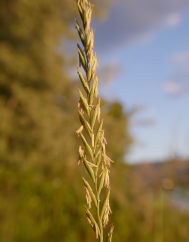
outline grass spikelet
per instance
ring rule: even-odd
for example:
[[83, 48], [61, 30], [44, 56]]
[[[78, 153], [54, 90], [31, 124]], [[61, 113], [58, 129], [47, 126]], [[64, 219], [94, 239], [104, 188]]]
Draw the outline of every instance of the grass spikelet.
[[91, 68], [90, 65], [87, 71], [87, 79], [89, 83], [91, 79]]
[[101, 178], [98, 190], [98, 193], [99, 195], [103, 187], [104, 183], [105, 176], [106, 170], [104, 169], [101, 174]]
[[103, 154], [103, 158], [104, 164], [106, 167], [108, 164], [109, 168], [111, 165], [111, 161], [113, 163], [115, 162], [111, 160], [108, 156]]
[[85, 187], [87, 188], [94, 203], [97, 208], [97, 201], [95, 196], [92, 190], [92, 189], [89, 184], [84, 178], [85, 177], [82, 177]]
[[115, 225], [112, 224], [110, 227], [110, 232], [109, 230], [108, 235], [106, 241], [107, 242], [112, 242], [112, 238], [113, 232]]
[[97, 76], [96, 76], [93, 82], [90, 94], [89, 99], [89, 104], [90, 106], [93, 102], [94, 98], [95, 89], [97, 85]]
[[88, 190], [86, 186], [85, 188], [86, 192], [86, 198], [88, 209], [92, 208], [91, 207], [91, 202], [92, 200]]
[[97, 166], [98, 168], [100, 164], [102, 159], [102, 148], [101, 148], [97, 156]]
[[103, 225], [105, 228], [108, 223], [109, 221], [109, 214], [113, 213], [112, 212], [109, 204], [109, 200], [108, 198], [106, 205], [104, 214], [103, 219]]
[[96, 235], [96, 230], [98, 232], [98, 236], [100, 236], [100, 230], [95, 220], [90, 212], [87, 208], [86, 206], [85, 209], [85, 210], [88, 221], [91, 226], [95, 232]]
[[77, 46], [79, 57], [79, 66], [81, 67], [82, 64], [84, 70], [86, 71], [86, 69], [87, 65], [85, 60], [85, 56], [80, 46], [79, 47], [79, 43]]
[[75, 21], [76, 25], [76, 28], [78, 32], [80, 39], [84, 47], [85, 45], [85, 39], [84, 34], [77, 21]]
[[81, 112], [79, 110], [78, 112], [81, 123], [85, 129], [89, 136], [90, 137], [92, 137], [92, 131], [89, 124], [85, 119]]
[[83, 157], [83, 162], [87, 170], [93, 181], [94, 182], [95, 182], [95, 178], [93, 170], [88, 163], [86, 159], [86, 158]]
[[105, 172], [104, 185], [105, 187], [110, 188], [109, 174], [109, 172], [110, 172], [107, 168], [106, 166], [104, 170]]
[[[101, 218], [103, 218], [105, 214], [105, 210], [107, 210], [108, 203], [109, 203], [110, 189], [107, 191], [107, 193], [103, 203], [100, 215]], [[106, 211], [106, 215], [107, 217], [107, 213]]]
[[99, 114], [100, 106], [100, 98], [99, 98], [95, 108], [91, 123], [91, 126], [93, 129], [97, 116], [99, 117], [98, 114]]
[[82, 20], [84, 19], [83, 12], [83, 10], [81, 6], [81, 2], [80, 4], [81, 0], [80, 2], [79, 0], [77, 4], [79, 13]]
[[84, 145], [91, 159], [93, 160], [93, 153], [91, 148], [84, 137], [82, 133], [81, 134], [81, 138]]
[[77, 67], [79, 77], [84, 89], [85, 89], [86, 93], [88, 94], [90, 92], [88, 84], [83, 77], [83, 76], [79, 68]]
[[101, 120], [101, 122], [97, 131], [97, 134], [96, 135], [94, 147], [96, 148], [97, 144], [99, 140], [100, 134], [102, 130], [103, 120]]
[[90, 113], [89, 106], [87, 102], [87, 100], [83, 95], [80, 90], [79, 88], [78, 90], [81, 102], [88, 116], [90, 117]]
[[79, 149], [79, 153], [78, 166], [82, 160], [83, 162], [84, 153], [84, 149], [83, 151], [80, 144]]
[[79, 136], [81, 132], [82, 132], [84, 128], [83, 125], [76, 131], [77, 136], [78, 135]]

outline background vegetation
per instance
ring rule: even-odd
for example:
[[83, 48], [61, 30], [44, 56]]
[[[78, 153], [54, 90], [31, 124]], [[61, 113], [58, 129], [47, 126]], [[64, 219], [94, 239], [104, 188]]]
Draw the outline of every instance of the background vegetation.
[[[69, 76], [67, 70], [76, 66], [76, 60], [74, 56], [69, 56], [64, 43], [68, 40], [77, 41], [76, 36], [71, 27], [77, 12], [75, 1], [59, 0], [54, 1], [46, 0], [1, 0], [0, 5], [0, 242], [53, 242], [92, 241], [91, 230], [87, 223], [84, 213], [85, 196], [81, 177], [84, 172], [83, 166], [77, 166], [77, 157], [78, 141], [75, 132], [79, 124], [77, 113], [77, 105], [78, 97], [77, 90], [78, 82]], [[112, 208], [114, 212], [111, 218], [116, 225], [114, 236], [114, 241], [128, 241], [132, 242], [153, 241], [169, 241], [173, 242], [182, 241], [188, 241], [189, 235], [187, 227], [189, 220], [187, 211], [173, 207], [169, 201], [172, 194], [161, 186], [161, 179], [166, 176], [171, 176], [175, 183], [185, 188], [188, 184], [188, 178], [186, 173], [184, 181], [178, 173], [167, 173], [159, 180], [147, 179], [140, 171], [144, 169], [130, 167], [122, 162], [132, 140], [129, 134], [129, 117], [123, 110], [121, 104], [116, 102], [111, 103], [104, 100], [102, 106], [106, 135], [108, 142], [107, 151], [109, 155], [115, 162], [111, 172], [112, 190]], [[99, 18], [105, 14], [105, 2], [97, 1], [94, 15]], [[172, 168], [175, 163], [170, 163]]]

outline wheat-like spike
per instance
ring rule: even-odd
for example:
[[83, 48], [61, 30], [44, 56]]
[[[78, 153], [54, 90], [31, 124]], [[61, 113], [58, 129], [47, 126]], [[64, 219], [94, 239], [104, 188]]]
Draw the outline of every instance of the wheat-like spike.
[[[81, 48], [79, 44], [77, 46], [79, 58], [79, 66], [82, 66], [86, 76], [86, 81], [78, 66], [77, 71], [84, 90], [84, 94], [79, 88], [79, 94], [80, 100], [78, 104], [78, 113], [82, 126], [76, 131], [77, 135], [81, 137], [82, 142], [85, 148], [87, 156], [84, 153], [84, 149], [83, 151], [80, 145], [79, 150], [79, 162], [82, 161], [94, 185], [94, 190], [91, 186], [83, 177], [84, 184], [85, 184], [87, 204], [86, 212], [87, 218], [93, 229], [97, 238], [99, 238], [99, 242], [103, 242], [103, 226], [105, 227], [109, 220], [109, 215], [111, 212], [109, 201], [110, 191], [109, 172], [108, 167], [112, 161], [106, 154], [106, 150], [105, 147], [107, 143], [105, 137], [104, 138], [103, 122], [100, 118], [100, 98], [98, 98], [98, 78], [96, 74], [96, 69], [98, 65], [97, 58], [97, 54], [93, 53], [94, 39], [94, 31], [90, 26], [92, 10], [92, 5], [86, 0], [77, 0], [77, 5], [84, 29], [82, 30], [77, 21], [75, 21], [77, 30], [84, 49]], [[91, 206], [91, 200], [93, 202], [97, 212], [97, 220], [96, 222], [89, 210]], [[100, 195], [103, 188], [107, 189], [106, 195], [103, 202], [100, 207]], [[112, 241], [113, 226], [111, 227], [107, 239], [108, 242]], [[87, 141], [85, 135], [82, 133], [83, 129], [87, 132], [90, 142]], [[96, 125], [98, 131], [93, 131]]]

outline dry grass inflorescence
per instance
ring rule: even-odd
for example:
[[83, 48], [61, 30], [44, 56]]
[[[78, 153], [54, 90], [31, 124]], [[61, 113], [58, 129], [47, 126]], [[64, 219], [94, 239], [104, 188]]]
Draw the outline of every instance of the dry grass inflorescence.
[[[86, 196], [87, 206], [85, 206], [85, 210], [88, 221], [95, 233], [96, 238], [101, 242], [103, 242], [103, 228], [109, 223], [109, 214], [112, 213], [109, 202], [110, 192], [109, 168], [112, 161], [106, 154], [106, 146], [107, 142], [104, 136], [103, 121], [100, 117], [100, 99], [98, 96], [98, 78], [96, 74], [96, 68], [98, 65], [96, 53], [93, 53], [94, 37], [94, 31], [90, 26], [92, 11], [92, 6], [87, 0], [78, 0], [77, 4], [79, 12], [83, 25], [83, 30], [76, 20], [76, 28], [83, 46], [83, 49], [78, 43], [77, 47], [79, 56], [79, 66], [82, 67], [86, 75], [86, 81], [79, 67], [77, 67], [79, 77], [84, 90], [78, 90], [80, 99], [78, 105], [78, 112], [81, 123], [81, 127], [76, 131], [77, 135], [81, 137], [82, 143], [85, 149], [85, 152], [80, 145], [79, 148], [79, 159], [78, 164], [83, 163], [91, 179], [93, 186], [91, 186], [87, 180], [83, 177], [84, 186], [86, 191]], [[111, 242], [114, 225], [111, 225], [106, 241]], [[95, 217], [90, 210], [92, 201], [96, 209]], [[103, 188], [106, 189], [105, 197], [101, 201], [101, 192]]]

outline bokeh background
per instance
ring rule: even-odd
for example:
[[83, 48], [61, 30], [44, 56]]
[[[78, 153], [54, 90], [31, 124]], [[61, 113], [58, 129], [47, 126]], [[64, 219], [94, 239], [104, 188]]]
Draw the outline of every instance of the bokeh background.
[[[189, 242], [189, 111], [189, 34], [189, 0], [134, 0], [130, 1], [122, 0], [94, 0], [94, 7], [92, 24], [95, 30], [95, 49], [97, 53], [99, 65], [98, 73], [100, 85], [100, 94], [103, 98], [102, 105], [102, 115], [104, 119], [105, 133], [108, 142], [107, 153], [115, 161], [110, 172], [112, 189], [110, 205], [113, 211], [110, 220], [115, 224], [114, 241], [145, 242]], [[88, 176], [83, 167], [77, 165], [79, 141], [75, 133], [79, 126], [77, 111], [78, 94], [77, 89], [79, 83], [76, 71], [78, 63], [76, 44], [79, 40], [74, 25], [74, 18], [79, 18], [77, 11], [75, 0], [0, 0], [0, 242], [80, 242], [95, 241], [93, 232], [86, 219], [84, 211], [85, 197], [81, 176]]]

